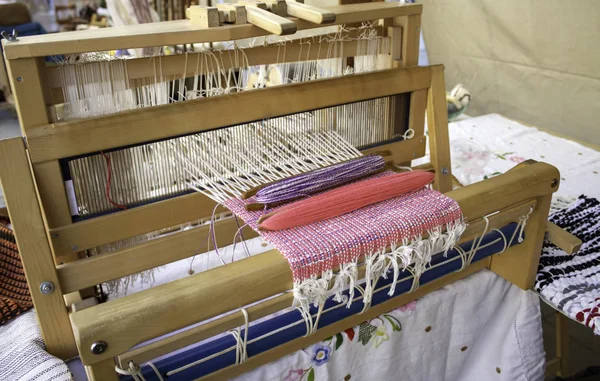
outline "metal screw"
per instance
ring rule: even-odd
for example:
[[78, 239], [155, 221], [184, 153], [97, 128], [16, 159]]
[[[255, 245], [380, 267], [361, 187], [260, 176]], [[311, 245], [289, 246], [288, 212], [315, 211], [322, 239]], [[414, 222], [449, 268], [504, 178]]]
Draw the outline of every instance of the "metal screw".
[[44, 281], [40, 286], [40, 290], [43, 294], [47, 294], [46, 295], [51, 293], [54, 291], [55, 287], [53, 283], [48, 281]]
[[417, 27], [414, 29], [418, 32], [421, 30], [419, 29], [421, 28]]
[[558, 179], [554, 178], [556, 179], [553, 179], [551, 183], [551, 187], [554, 188], [558, 185]]
[[417, 157], [417, 153], [413, 153], [413, 157]]
[[449, 172], [448, 168], [444, 167], [443, 167], [441, 172], [442, 172], [443, 175], [448, 175], [449, 173]]
[[107, 348], [107, 343], [103, 341], [97, 341], [92, 344], [90, 349], [92, 353], [97, 355], [101, 354], [105, 352]]
[[59, 238], [59, 234], [57, 233], [53, 233], [52, 236], [52, 238]]
[[16, 78], [17, 82], [22, 82], [23, 80], [23, 78], [19, 76], [19, 77]]
[[73, 245], [72, 247], [72, 251], [78, 251], [78, 245]]
[[9, 42], [13, 42], [18, 41], [18, 37], [17, 39], [18, 34], [16, 30], [14, 28], [11, 35], [8, 34], [4, 31], [0, 32], [0, 35], [4, 38]]

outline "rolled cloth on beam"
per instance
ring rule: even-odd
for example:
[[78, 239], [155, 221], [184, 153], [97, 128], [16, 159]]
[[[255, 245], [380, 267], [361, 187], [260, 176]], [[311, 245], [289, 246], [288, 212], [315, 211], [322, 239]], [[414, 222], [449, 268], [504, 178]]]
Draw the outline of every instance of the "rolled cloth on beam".
[[385, 168], [385, 160], [380, 156], [367, 156], [337, 164], [278, 181], [259, 190], [256, 194], [256, 201], [263, 204], [273, 204], [303, 197], [318, 193], [369, 175], [382, 170]]
[[366, 206], [421, 189], [432, 182], [434, 178], [434, 174], [422, 171], [411, 171], [413, 172], [400, 173], [359, 182], [341, 187], [282, 207], [269, 214], [262, 216], [259, 222], [259, 229], [264, 230], [275, 231], [292, 228], [324, 220], [348, 213]]

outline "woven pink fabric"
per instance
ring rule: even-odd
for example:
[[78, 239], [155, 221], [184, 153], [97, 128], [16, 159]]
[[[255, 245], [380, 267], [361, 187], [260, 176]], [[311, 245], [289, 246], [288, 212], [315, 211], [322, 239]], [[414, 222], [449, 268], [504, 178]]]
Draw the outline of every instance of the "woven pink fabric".
[[[352, 212], [320, 222], [279, 231], [264, 231], [260, 234], [278, 249], [289, 262], [295, 281], [301, 281], [321, 274], [342, 264], [355, 262], [360, 258], [395, 243], [400, 243], [405, 239], [414, 239], [435, 228], [462, 221], [462, 213], [456, 201], [434, 190], [424, 189], [362, 208]], [[273, 210], [257, 211], [246, 211], [244, 205], [256, 202], [253, 197], [245, 200], [231, 199], [225, 202], [225, 206], [242, 219], [253, 229], [257, 230], [257, 223], [260, 216]]]

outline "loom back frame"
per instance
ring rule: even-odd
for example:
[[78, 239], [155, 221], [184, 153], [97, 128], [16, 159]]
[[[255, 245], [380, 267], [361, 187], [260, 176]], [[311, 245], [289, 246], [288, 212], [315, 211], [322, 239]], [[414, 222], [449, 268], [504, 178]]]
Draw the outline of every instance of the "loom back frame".
[[[469, 224], [463, 242], [473, 238], [484, 226], [483, 216], [499, 210], [490, 220], [490, 229], [515, 221], [533, 207], [522, 245], [428, 284], [413, 293], [396, 297], [363, 313], [318, 330], [315, 335], [297, 340], [251, 358], [245, 363], [210, 375], [206, 379], [223, 379], [268, 362], [418, 297], [486, 267], [526, 290], [533, 285], [552, 193], [558, 188], [558, 171], [550, 165], [538, 162], [471, 186], [452, 191], [443, 66], [417, 67], [421, 5], [374, 3], [332, 7], [339, 25], [383, 18], [381, 31], [392, 37], [394, 69], [263, 89], [54, 124], [51, 106], [60, 101], [53, 97], [52, 68], [45, 65], [43, 57], [47, 55], [196, 42], [220, 41], [265, 35], [264, 31], [248, 24], [201, 30], [191, 27], [185, 20], [77, 33], [75, 40], [65, 35], [25, 38], [15, 43], [5, 43], [6, 60], [25, 141], [19, 138], [0, 141], [0, 177], [44, 339], [49, 352], [65, 359], [79, 354], [91, 379], [102, 380], [115, 379], [114, 358], [125, 364], [132, 359], [142, 361], [243, 324], [243, 319], [235, 313], [195, 331], [189, 331], [140, 349], [129, 351], [134, 345], [290, 289], [292, 280], [287, 261], [275, 250], [110, 302], [71, 313], [68, 307], [85, 296], [85, 290], [100, 283], [188, 257], [209, 231], [205, 226], [163, 237], [97, 257], [81, 258], [79, 253], [93, 247], [207, 217], [216, 204], [198, 192], [74, 223], [71, 218], [60, 166], [61, 159], [299, 112], [402, 93], [410, 93], [409, 127], [415, 131], [414, 138], [368, 149], [366, 153], [384, 150], [395, 163], [405, 165], [424, 155], [428, 143], [432, 162], [422, 167], [435, 171], [435, 187], [458, 201]], [[251, 321], [291, 305], [291, 295], [285, 294], [249, 310]], [[237, 226], [232, 219], [216, 222], [218, 246], [231, 245]], [[105, 352], [92, 354], [89, 347], [99, 339], [109, 344]], [[314, 28], [311, 24], [297, 20], [298, 29]], [[49, 281], [55, 289], [48, 294], [42, 285]], [[425, 109], [428, 117], [428, 136], [424, 130]], [[257, 236], [249, 229], [244, 232], [246, 237]], [[268, 50], [257, 50], [257, 55], [269, 54]], [[245, 293], [232, 292], [239, 289], [252, 290]], [[195, 121], [203, 117], [201, 126]]]

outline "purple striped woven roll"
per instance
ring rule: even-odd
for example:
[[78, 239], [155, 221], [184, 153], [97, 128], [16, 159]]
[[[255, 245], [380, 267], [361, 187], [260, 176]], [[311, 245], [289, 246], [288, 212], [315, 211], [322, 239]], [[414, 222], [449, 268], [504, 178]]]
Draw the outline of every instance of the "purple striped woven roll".
[[385, 167], [385, 160], [380, 156], [367, 156], [341, 163], [278, 181], [259, 190], [256, 195], [256, 201], [263, 204], [271, 204], [308, 196], [349, 182], [366, 176], [381, 170]]

